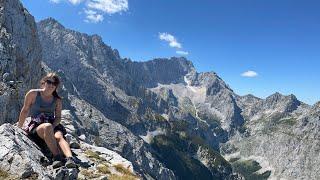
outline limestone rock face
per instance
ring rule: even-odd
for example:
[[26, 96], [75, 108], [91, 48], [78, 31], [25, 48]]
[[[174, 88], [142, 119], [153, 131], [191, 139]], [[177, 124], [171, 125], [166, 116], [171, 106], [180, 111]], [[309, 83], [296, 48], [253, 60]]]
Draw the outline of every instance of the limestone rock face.
[[22, 105], [25, 93], [28, 89], [37, 87], [41, 74], [41, 68], [40, 64], [41, 58], [41, 48], [37, 34], [37, 28], [34, 19], [18, 0], [6, 1], [0, 1], [0, 81], [0, 107], [2, 111], [0, 113], [0, 123], [17, 121], [18, 116]]
[[184, 83], [184, 76], [194, 69], [192, 62], [182, 57], [179, 58], [175, 57], [169, 58], [171, 59], [161, 58], [154, 59], [146, 62], [133, 62], [129, 61], [125, 63], [126, 71], [135, 81], [137, 83], [146, 87], [155, 87], [159, 84], [171, 84]]

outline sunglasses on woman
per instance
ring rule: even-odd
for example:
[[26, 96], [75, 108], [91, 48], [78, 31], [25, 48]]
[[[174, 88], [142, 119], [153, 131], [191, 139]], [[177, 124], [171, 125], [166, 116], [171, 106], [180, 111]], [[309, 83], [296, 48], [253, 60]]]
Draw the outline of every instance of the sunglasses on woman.
[[52, 85], [57, 86], [58, 83], [56, 82], [54, 82], [50, 80], [46, 80], [46, 82], [48, 85]]

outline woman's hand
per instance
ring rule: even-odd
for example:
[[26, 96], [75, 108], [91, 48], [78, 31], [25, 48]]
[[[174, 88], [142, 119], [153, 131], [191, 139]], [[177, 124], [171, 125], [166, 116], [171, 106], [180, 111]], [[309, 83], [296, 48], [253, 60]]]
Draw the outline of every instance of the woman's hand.
[[55, 119], [53, 125], [53, 127], [55, 127], [60, 124], [61, 120], [62, 103], [62, 100], [61, 99], [57, 99], [56, 103], [55, 112]]

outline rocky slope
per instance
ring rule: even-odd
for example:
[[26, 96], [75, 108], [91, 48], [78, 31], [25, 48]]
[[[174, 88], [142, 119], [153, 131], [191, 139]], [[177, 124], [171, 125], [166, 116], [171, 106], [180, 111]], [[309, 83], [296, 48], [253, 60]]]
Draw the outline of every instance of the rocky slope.
[[37, 86], [40, 77], [41, 69], [40, 63], [41, 59], [41, 49], [33, 16], [25, 9], [19, 1], [13, 0], [15, 1], [1, 1], [0, 4], [0, 73], [0, 107], [2, 110], [0, 113], [0, 123], [16, 121], [21, 108], [24, 96], [27, 89]]
[[271, 125], [269, 123], [265, 125], [261, 125], [262, 129], [252, 135], [244, 137], [238, 136], [233, 137], [223, 148], [226, 153], [226, 157], [239, 159], [239, 161], [252, 159], [263, 165], [264, 171], [271, 171], [271, 177], [278, 178], [293, 179], [317, 179], [319, 178], [318, 170], [319, 157], [318, 153], [319, 149], [319, 139], [318, 141], [319, 132], [317, 129], [319, 125], [319, 116], [317, 117], [302, 117], [298, 119], [293, 119], [287, 118], [281, 119]]

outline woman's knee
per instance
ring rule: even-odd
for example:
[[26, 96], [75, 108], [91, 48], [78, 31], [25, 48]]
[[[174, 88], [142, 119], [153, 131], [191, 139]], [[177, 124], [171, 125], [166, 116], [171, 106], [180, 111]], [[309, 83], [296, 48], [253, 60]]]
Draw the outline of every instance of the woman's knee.
[[53, 129], [52, 124], [48, 123], [42, 123], [44, 124], [40, 124], [37, 128], [36, 131], [39, 136], [43, 139], [45, 137], [45, 133], [46, 134], [50, 133], [49, 134], [53, 132]]
[[53, 127], [51, 123], [45, 123], [41, 124], [43, 128], [45, 131], [49, 131], [53, 130]]
[[59, 141], [62, 139], [63, 139], [63, 134], [59, 131], [57, 131], [54, 135], [58, 142]]

